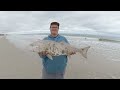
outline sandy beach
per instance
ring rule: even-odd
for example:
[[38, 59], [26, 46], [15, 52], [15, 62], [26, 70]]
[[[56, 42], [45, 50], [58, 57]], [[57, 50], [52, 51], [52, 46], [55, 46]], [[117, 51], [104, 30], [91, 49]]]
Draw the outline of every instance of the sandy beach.
[[[66, 11], [18, 11], [0, 11], [0, 65], [0, 79], [41, 79], [42, 75], [42, 60], [37, 53], [32, 52], [28, 50], [29, 48], [30, 43], [31, 43], [39, 39], [41, 40], [51, 34], [55, 34], [56, 33], [52, 33], [52, 31], [65, 37], [71, 45], [77, 48], [83, 48], [81, 47], [91, 46], [91, 47], [88, 51], [87, 56], [87, 60], [78, 53], [74, 55], [71, 56], [68, 61], [66, 70], [65, 75], [65, 79], [120, 79], [120, 11]], [[57, 25], [56, 27], [52, 27], [52, 25]], [[57, 41], [60, 38], [56, 38]]]
[[[89, 49], [88, 54], [88, 59], [84, 59], [78, 52], [77, 54], [72, 56], [69, 60], [67, 66], [65, 75], [65, 79], [112, 79], [120, 78], [120, 55], [119, 48], [115, 46], [116, 50], [115, 53], [113, 50], [112, 52], [107, 50], [104, 45], [104, 42], [103, 45], [103, 47], [102, 44], [98, 44], [102, 46], [98, 47], [97, 44], [93, 44], [91, 48]], [[3, 37], [1, 38], [0, 39], [0, 79], [4, 79], [2, 78], [9, 79], [41, 79], [42, 71], [42, 62], [38, 55], [34, 53], [26, 51], [21, 50], [21, 49], [16, 47], [13, 43], [9, 42], [9, 40]], [[116, 59], [117, 61], [111, 59], [111, 55], [117, 58]], [[116, 56], [113, 55], [114, 53]], [[108, 47], [107, 44], [106, 47]]]
[[17, 48], [11, 43], [6, 39], [5, 38], [1, 38], [0, 41], [0, 77], [1, 79], [5, 78], [9, 79], [13, 78], [11, 79], [34, 79], [38, 78], [39, 79], [41, 75], [41, 71], [40, 68], [41, 68], [39, 56], [33, 53], [32, 54], [30, 53], [26, 53]]

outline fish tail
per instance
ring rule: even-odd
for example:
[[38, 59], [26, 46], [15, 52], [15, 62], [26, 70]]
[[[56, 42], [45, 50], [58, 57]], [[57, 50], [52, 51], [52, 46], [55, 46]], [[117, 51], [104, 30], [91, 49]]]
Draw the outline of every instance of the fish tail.
[[87, 52], [90, 47], [90, 46], [86, 47], [85, 47], [78, 50], [79, 53], [85, 58], [87, 58]]

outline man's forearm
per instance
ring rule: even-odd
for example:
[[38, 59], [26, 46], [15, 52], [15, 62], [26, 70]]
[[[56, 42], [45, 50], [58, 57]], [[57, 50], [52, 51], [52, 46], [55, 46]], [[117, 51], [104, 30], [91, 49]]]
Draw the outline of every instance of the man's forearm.
[[38, 54], [41, 58], [45, 58], [46, 56], [39, 53]]

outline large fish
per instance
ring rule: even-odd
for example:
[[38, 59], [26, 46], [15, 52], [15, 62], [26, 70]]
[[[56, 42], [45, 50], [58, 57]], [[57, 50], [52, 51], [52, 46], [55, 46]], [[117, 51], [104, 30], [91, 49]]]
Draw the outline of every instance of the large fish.
[[85, 58], [87, 58], [87, 52], [90, 47], [91, 46], [89, 46], [82, 48], [77, 48], [69, 44], [62, 41], [63, 42], [57, 42], [49, 40], [38, 40], [30, 44], [30, 48], [32, 48], [30, 50], [34, 52], [38, 52], [37, 53], [44, 51], [48, 52], [50, 54], [47, 54], [47, 57], [52, 60], [53, 60], [52, 56], [67, 55], [69, 58], [72, 52], [78, 52]]

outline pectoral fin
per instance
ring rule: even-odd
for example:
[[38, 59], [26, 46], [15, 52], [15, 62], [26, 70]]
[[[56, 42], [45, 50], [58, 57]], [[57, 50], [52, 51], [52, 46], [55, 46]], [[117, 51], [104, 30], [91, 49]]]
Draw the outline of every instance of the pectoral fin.
[[53, 60], [52, 56], [49, 54], [45, 55], [50, 59]]

